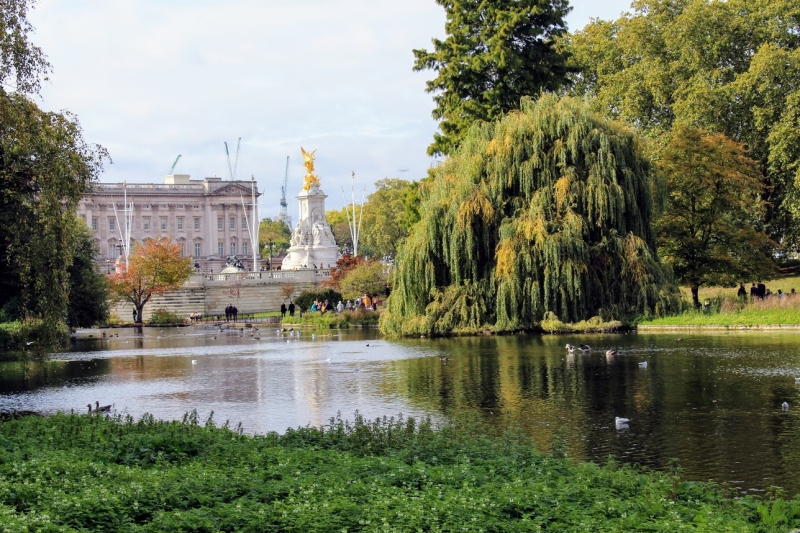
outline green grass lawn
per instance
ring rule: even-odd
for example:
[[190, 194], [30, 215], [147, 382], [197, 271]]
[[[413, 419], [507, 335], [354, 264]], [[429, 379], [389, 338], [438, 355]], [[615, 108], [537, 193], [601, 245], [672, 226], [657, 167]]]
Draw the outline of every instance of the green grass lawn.
[[[701, 287], [699, 291], [699, 299], [701, 303], [710, 302], [710, 310], [689, 310], [679, 315], [653, 319], [640, 322], [641, 326], [657, 325], [664, 326], [701, 326], [706, 325], [729, 326], [800, 325], [800, 294], [781, 298], [773, 296], [765, 300], [752, 302], [742, 305], [736, 297], [738, 288], [713, 287]], [[800, 276], [792, 276], [763, 281], [775, 296], [780, 288], [784, 293], [789, 293], [793, 287], [800, 292]], [[687, 303], [691, 301], [691, 295], [689, 287], [681, 287], [681, 291]], [[749, 295], [750, 284], [745, 284]]]
[[800, 502], [779, 500], [761, 502], [750, 497], [733, 499], [715, 485], [684, 480], [677, 468], [666, 474], [615, 464], [574, 464], [560, 449], [553, 455], [540, 454], [520, 431], [509, 430], [501, 437], [490, 437], [476, 422], [462, 421], [440, 429], [409, 419], [333, 421], [323, 428], [305, 428], [251, 437], [235, 429], [199, 423], [195, 414], [186, 416], [183, 422], [161, 422], [148, 417], [138, 420], [84, 415], [59, 415], [48, 418], [29, 416], [0, 422], [0, 531], [85, 532], [283, 532], [426, 531], [507, 532], [626, 531], [759, 532], [786, 531], [800, 524]]

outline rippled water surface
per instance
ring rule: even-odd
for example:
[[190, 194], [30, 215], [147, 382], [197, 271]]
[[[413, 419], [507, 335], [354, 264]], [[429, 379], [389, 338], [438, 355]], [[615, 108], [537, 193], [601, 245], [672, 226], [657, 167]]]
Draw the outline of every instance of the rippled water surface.
[[[15, 362], [0, 362], [0, 411], [29, 410], [41, 412], [86, 411], [86, 404], [96, 400], [137, 417], [147, 412], [159, 418], [178, 419], [195, 408], [203, 419], [213, 410], [216, 422], [242, 423], [247, 432], [283, 431], [288, 427], [323, 424], [338, 413], [351, 420], [356, 409], [368, 417], [403, 414], [445, 420], [459, 412], [472, 411], [500, 429], [512, 423], [523, 428], [541, 448], [548, 450], [556, 434], [566, 439], [572, 456], [580, 460], [604, 461], [610, 456], [664, 470], [677, 457], [688, 479], [724, 481], [744, 492], [759, 492], [774, 484], [795, 493], [800, 491], [800, 478], [794, 465], [800, 464], [800, 401], [795, 377], [800, 377], [800, 333], [661, 334], [574, 336], [518, 336], [445, 339], [384, 340], [373, 330], [293, 335], [264, 327], [256, 333], [192, 327], [104, 330], [117, 336], [99, 338], [100, 332], [84, 332], [71, 351], [25, 369]], [[565, 343], [593, 345], [590, 353], [567, 354]], [[616, 427], [615, 416], [630, 418], [628, 427]], [[609, 348], [619, 349], [617, 356], [605, 357]]]

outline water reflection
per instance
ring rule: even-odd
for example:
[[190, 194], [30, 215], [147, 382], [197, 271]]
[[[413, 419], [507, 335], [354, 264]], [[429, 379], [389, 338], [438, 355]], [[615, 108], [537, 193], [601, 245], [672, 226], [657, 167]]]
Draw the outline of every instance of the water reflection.
[[[728, 482], [745, 492], [779, 484], [794, 493], [800, 488], [800, 480], [791, 467], [800, 457], [795, 376], [800, 376], [800, 333], [767, 333], [684, 335], [681, 341], [670, 335], [518, 336], [386, 341], [371, 329], [331, 335], [269, 331], [221, 331], [211, 328], [115, 330], [114, 336], [85, 338], [54, 360], [25, 369], [15, 363], [0, 363], [0, 410], [83, 411], [87, 402], [111, 403], [137, 417], [146, 412], [161, 418], [178, 418], [194, 408], [204, 417], [213, 410], [217, 421], [242, 422], [248, 431], [257, 432], [324, 423], [338, 412], [349, 418], [357, 409], [369, 417], [403, 414], [445, 419], [463, 411], [475, 412], [500, 430], [512, 423], [524, 429], [542, 449], [549, 449], [556, 434], [568, 440], [571, 455], [580, 460], [604, 461], [608, 456], [665, 469], [671, 458], [678, 458], [689, 478]], [[564, 344], [592, 344], [592, 352], [568, 354]], [[627, 427], [616, 428], [615, 416], [631, 419]], [[790, 402], [788, 413], [780, 409], [783, 401]], [[605, 356], [607, 349], [619, 349], [615, 356]]]

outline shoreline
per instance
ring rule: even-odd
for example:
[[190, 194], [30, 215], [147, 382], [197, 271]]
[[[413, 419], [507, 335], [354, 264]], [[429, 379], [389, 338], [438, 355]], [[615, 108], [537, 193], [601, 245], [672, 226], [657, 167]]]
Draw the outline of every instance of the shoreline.
[[701, 330], [730, 331], [775, 331], [779, 330], [792, 331], [800, 331], [800, 324], [764, 324], [742, 325], [738, 324], [732, 325], [692, 324], [677, 324], [675, 325], [639, 325], [635, 327], [637, 332], [644, 331], [651, 332], [685, 330], [692, 330], [696, 329]]

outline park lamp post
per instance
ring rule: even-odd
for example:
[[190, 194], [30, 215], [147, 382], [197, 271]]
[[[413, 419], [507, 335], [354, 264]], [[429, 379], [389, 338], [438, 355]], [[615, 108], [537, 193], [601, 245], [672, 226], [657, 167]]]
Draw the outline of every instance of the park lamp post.
[[110, 259], [106, 259], [107, 267], [107, 275], [110, 275], [110, 265], [111, 261]]
[[274, 245], [273, 239], [269, 239], [268, 243], [269, 249], [269, 269], [271, 272], [272, 268], [272, 252]]

